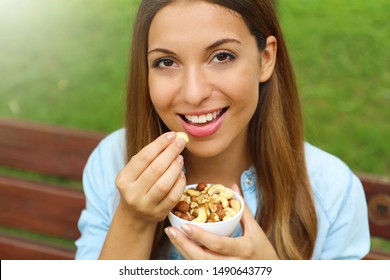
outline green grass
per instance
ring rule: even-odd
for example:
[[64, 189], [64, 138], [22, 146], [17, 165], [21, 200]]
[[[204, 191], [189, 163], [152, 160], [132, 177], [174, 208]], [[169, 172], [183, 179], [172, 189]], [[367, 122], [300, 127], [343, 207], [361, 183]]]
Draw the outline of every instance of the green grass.
[[331, 0], [321, 1], [308, 0], [304, 1], [279, 0], [279, 12], [301, 92], [307, 137], [309, 141], [339, 156], [356, 171], [385, 175], [390, 175], [390, 61], [388, 47], [390, 43], [390, 26], [388, 20], [388, 12], [390, 8], [390, 2], [386, 0], [366, 1], [362, 0], [346, 1]]
[[2, 0], [0, 7], [0, 115], [60, 125], [106, 131], [110, 131], [121, 126], [123, 111], [122, 107], [128, 61], [128, 47], [131, 36], [131, 27], [136, 7], [131, 0], [121, 0], [110, 3], [104, 0], [86, 1], [70, 0], [66, 1], [56, 0], [17, 1], [9, 0]]
[[[0, 116], [108, 132], [122, 126], [124, 97], [132, 24], [139, 0], [106, 1], [102, 0], [87, 1], [69, 0], [0, 0]], [[368, 1], [364, 0], [345, 1], [331, 0], [278, 0], [278, 11], [293, 63], [301, 93], [307, 139], [314, 144], [340, 157], [355, 171], [390, 176], [390, 57], [388, 49], [390, 42], [390, 26], [388, 20], [389, 0]], [[374, 240], [375, 246], [382, 247], [382, 242]]]

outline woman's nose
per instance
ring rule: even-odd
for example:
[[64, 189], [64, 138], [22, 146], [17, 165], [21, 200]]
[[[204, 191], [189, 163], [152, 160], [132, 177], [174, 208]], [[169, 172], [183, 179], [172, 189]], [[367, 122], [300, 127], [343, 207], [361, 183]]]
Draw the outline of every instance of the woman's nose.
[[211, 90], [208, 84], [206, 74], [203, 70], [195, 67], [193, 67], [186, 70], [183, 78], [182, 89], [182, 95], [186, 102], [193, 105], [198, 105], [204, 100], [208, 98], [211, 94]]

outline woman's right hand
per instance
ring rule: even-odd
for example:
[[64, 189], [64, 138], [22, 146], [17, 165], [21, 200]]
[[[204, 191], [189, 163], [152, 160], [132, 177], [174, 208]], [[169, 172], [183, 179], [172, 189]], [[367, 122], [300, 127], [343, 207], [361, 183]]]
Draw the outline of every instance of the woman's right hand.
[[179, 154], [184, 150], [186, 142], [181, 138], [176, 139], [176, 132], [169, 132], [162, 135], [145, 147], [137, 154], [133, 156], [126, 166], [121, 170], [116, 179], [116, 185], [121, 195], [121, 202], [128, 216], [143, 223], [156, 223], [165, 219], [169, 212], [176, 204], [179, 200], [186, 185], [186, 180], [182, 170], [183, 166], [183, 157]]

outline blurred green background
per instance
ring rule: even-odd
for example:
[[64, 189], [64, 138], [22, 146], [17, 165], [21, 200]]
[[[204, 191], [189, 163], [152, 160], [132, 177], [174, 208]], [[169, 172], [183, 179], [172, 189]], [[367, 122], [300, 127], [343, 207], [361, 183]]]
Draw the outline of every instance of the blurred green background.
[[[0, 0], [0, 116], [71, 127], [109, 132], [123, 126], [125, 91], [129, 48], [132, 26], [139, 0], [118, 0], [114, 1], [98, 0]], [[363, 0], [277, 0], [278, 12], [293, 62], [301, 95], [307, 140], [341, 158], [355, 171], [390, 176], [390, 58], [389, 54], [390, 38], [390, 25], [389, 21], [390, 1], [386, 0], [367, 1]], [[373, 242], [376, 247], [390, 247], [378, 240]]]
[[[114, 1], [96, 0], [0, 0], [0, 116], [107, 132], [123, 126], [124, 98], [132, 24], [139, 0], [118, 0]], [[340, 157], [355, 171], [390, 176], [390, 58], [389, 54], [390, 36], [389, 14], [390, 0], [367, 1], [363, 0], [344, 1], [332, 0], [278, 0], [278, 12], [293, 62], [301, 94], [307, 140], [316, 145]]]

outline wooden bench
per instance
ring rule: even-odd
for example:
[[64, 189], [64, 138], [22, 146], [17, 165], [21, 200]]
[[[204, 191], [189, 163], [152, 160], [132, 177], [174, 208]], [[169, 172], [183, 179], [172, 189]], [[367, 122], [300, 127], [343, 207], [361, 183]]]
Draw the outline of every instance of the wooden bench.
[[[368, 206], [369, 224], [371, 237], [381, 238], [382, 239], [387, 240], [388, 246], [390, 246], [390, 182], [389, 178], [378, 177], [365, 174], [358, 174], [363, 184], [364, 189]], [[371, 249], [370, 253], [364, 259], [370, 260], [381, 259], [386, 260], [390, 260], [390, 250]]]
[[[24, 175], [17, 174], [10, 177], [6, 169], [7, 175], [0, 175], [0, 259], [74, 259], [75, 247], [66, 247], [55, 242], [47, 242], [48, 237], [53, 237], [73, 241], [79, 237], [77, 222], [81, 211], [85, 204], [85, 199], [80, 187], [76, 189], [65, 186], [60, 182], [53, 182], [52, 176], [74, 180], [81, 186], [82, 171], [88, 157], [91, 152], [105, 134], [58, 127], [0, 118], [0, 166], [8, 168], [30, 171], [51, 176], [26, 179]], [[363, 183], [367, 198], [369, 210], [371, 235], [390, 240], [390, 182], [381, 178], [365, 175], [359, 175]], [[390, 252], [376, 251], [372, 250], [366, 259], [390, 259]], [[39, 233], [38, 238], [30, 237], [31, 233]]]
[[0, 166], [34, 172], [50, 176], [48, 181], [46, 177], [33, 180], [24, 178], [20, 176], [16, 177], [0, 175], [0, 226], [10, 228], [41, 234], [39, 240], [23, 238], [14, 233], [10, 234], [9, 230], [0, 232], [0, 259], [74, 259], [74, 249], [55, 244], [49, 244], [45, 241], [47, 236], [73, 241], [79, 237], [77, 222], [80, 214], [85, 205], [85, 199], [81, 188], [75, 189], [63, 185], [59, 179], [53, 181], [52, 177], [63, 178], [81, 183], [82, 171], [91, 152], [104, 135], [100, 133], [70, 129], [6, 119], [0, 119]]

